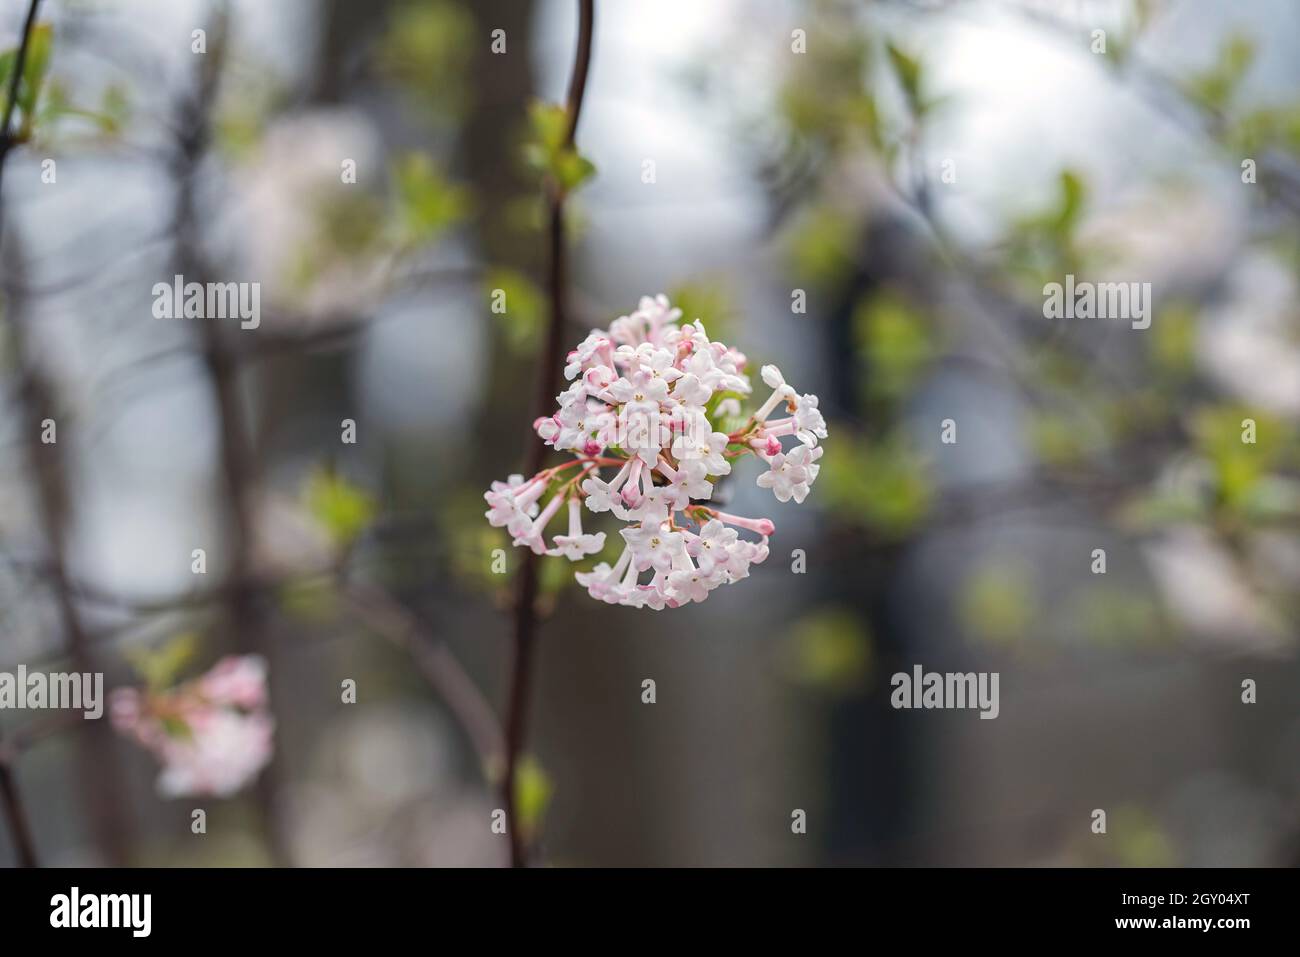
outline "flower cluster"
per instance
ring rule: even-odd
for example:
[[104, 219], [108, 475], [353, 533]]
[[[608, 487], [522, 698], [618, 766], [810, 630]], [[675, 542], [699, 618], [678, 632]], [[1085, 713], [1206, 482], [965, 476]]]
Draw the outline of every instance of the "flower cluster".
[[267, 708], [266, 665], [261, 656], [226, 657], [199, 678], [166, 691], [152, 692], [132, 688], [114, 689], [109, 706], [114, 726], [154, 754], [163, 765], [158, 781], [158, 792], [168, 797], [195, 795], [230, 796], [252, 781], [271, 758], [274, 721]]
[[[797, 393], [774, 365], [763, 366], [760, 378], [773, 391], [751, 415], [742, 416], [742, 402], [753, 393], [743, 353], [709, 337], [700, 321], [680, 326], [681, 313], [663, 295], [642, 298], [637, 310], [590, 334], [568, 355], [564, 373], [571, 384], [557, 399], [558, 411], [535, 422], [536, 432], [549, 447], [574, 455], [573, 460], [531, 476], [514, 475], [485, 492], [490, 524], [508, 529], [515, 545], [576, 561], [604, 550], [605, 533], [584, 533], [582, 512], [610, 513], [624, 522], [622, 553], [612, 566], [605, 562], [575, 576], [592, 597], [611, 603], [658, 610], [704, 600], [713, 589], [748, 576], [750, 566], [766, 559], [773, 522], [728, 514], [709, 506], [717, 480], [731, 472], [733, 460], [750, 453], [767, 464], [756, 484], [771, 490], [779, 501], [803, 502], [817, 476], [826, 426], [815, 395]], [[548, 525], [567, 507], [567, 532], [547, 541]], [[780, 440], [788, 435], [796, 440], [787, 451]], [[740, 537], [738, 529], [758, 535], [758, 541]], [[782, 407], [785, 417], [771, 418]]]

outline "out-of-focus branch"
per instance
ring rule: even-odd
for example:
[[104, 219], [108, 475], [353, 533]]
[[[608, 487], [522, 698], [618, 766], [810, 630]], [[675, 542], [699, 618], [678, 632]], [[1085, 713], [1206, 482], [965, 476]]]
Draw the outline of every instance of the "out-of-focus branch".
[[[56, 418], [58, 405], [54, 383], [45, 375], [31, 345], [22, 302], [7, 301], [5, 311], [19, 368], [18, 379], [27, 460], [35, 485], [39, 514], [49, 551], [50, 581], [68, 651], [77, 671], [97, 672], [89, 637], [71, 592], [65, 556], [68, 520], [66, 478], [61, 448], [56, 441], [46, 445], [36, 424], [46, 418]], [[128, 834], [126, 808], [106, 729], [98, 732], [95, 740], [83, 738], [78, 762], [84, 806], [101, 849], [110, 864], [119, 864], [126, 859]], [[33, 0], [28, 10], [0, 125], [0, 177], [10, 152], [17, 142], [11, 125], [40, 0]], [[11, 262], [17, 256], [11, 241], [8, 258]]]
[[[252, 593], [242, 586], [249, 576], [253, 544], [253, 499], [257, 467], [239, 388], [239, 366], [225, 343], [225, 330], [210, 322], [201, 325], [202, 355], [209, 377], [216, 413], [220, 465], [230, 514], [228, 582], [232, 584], [228, 600], [229, 626], [236, 648], [242, 652], [260, 652], [271, 657], [263, 615]], [[208, 52], [200, 59], [194, 92], [180, 107], [173, 167], [177, 185], [174, 221], [177, 272], [192, 281], [204, 283], [211, 270], [198, 235], [200, 219], [196, 187], [201, 163], [211, 139], [212, 119], [225, 60], [229, 29], [229, 7], [224, 3], [217, 5], [208, 35]], [[275, 759], [254, 785], [261, 827], [272, 861], [281, 865], [288, 862], [288, 850], [280, 827], [276, 791], [276, 764]]]
[[[2, 178], [5, 165], [9, 154], [17, 142], [12, 132], [12, 123], [14, 111], [17, 105], [19, 89], [23, 76], [40, 3], [40, 0], [31, 0], [22, 29], [21, 36], [7, 90], [3, 116], [0, 120], [0, 178]], [[4, 208], [0, 206], [0, 214]]]
[[[7, 761], [0, 753], [0, 799], [21, 866], [36, 867], [35, 847], [17, 786]], [[3, 118], [0, 122], [0, 186], [2, 186], [4, 168], [14, 143], [11, 133], [12, 116], [17, 102], [19, 84], [25, 67], [29, 45], [37, 14], [40, 0], [31, 0], [23, 28], [4, 107]], [[0, 224], [3, 220], [2, 188], [0, 189]]]
[[12, 768], [8, 762], [0, 757], [0, 806], [3, 810], [15, 848], [20, 867], [37, 867], [35, 845], [25, 811], [19, 795]]
[[493, 781], [499, 777], [504, 765], [504, 738], [495, 714], [475, 683], [444, 644], [430, 639], [416, 616], [383, 588], [370, 584], [349, 582], [343, 585], [343, 592], [354, 614], [397, 648], [411, 656], [428, 682], [460, 725], [476, 751], [485, 777]]
[[[1228, 125], [1228, 117], [1221, 111], [1190, 96], [1184, 84], [1133, 49], [1127, 49], [1116, 66], [1115, 75], [1127, 81], [1126, 88], [1144, 101], [1151, 108], [1191, 132], [1217, 142], [1221, 140]], [[1261, 174], [1258, 180], [1259, 186], [1292, 216], [1300, 216], [1300, 164], [1275, 150], [1257, 158]], [[1030, 25], [1084, 46], [1088, 38], [1059, 14], [1026, 3], [1013, 3], [1009, 6]], [[960, 0], [950, 0], [942, 9], [957, 9]], [[915, 8], [915, 0], [903, 0], [903, 4]], [[935, 9], [931, 6], [917, 12], [933, 13]]]
[[[502, 786], [513, 867], [526, 865], [527, 849], [516, 807], [516, 771], [524, 743], [537, 623], [538, 557], [526, 549], [519, 575], [514, 624], [514, 654], [506, 719], [506, 763]], [[548, 191], [549, 320], [545, 345], [539, 359], [540, 364], [536, 415], [545, 417], [552, 408], [562, 356], [567, 310], [567, 268], [565, 214], [565, 194], [558, 184], [550, 184]], [[565, 148], [573, 148], [590, 65], [594, 22], [594, 0], [578, 0], [579, 24], [574, 64], [568, 92]], [[525, 475], [540, 471], [545, 455], [545, 448], [530, 431]]]

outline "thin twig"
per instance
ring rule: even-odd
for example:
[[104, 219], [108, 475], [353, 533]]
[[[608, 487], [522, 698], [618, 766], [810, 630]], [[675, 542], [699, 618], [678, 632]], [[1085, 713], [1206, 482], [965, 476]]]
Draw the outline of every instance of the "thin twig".
[[[50, 554], [52, 587], [67, 649], [78, 671], [96, 672], [88, 634], [69, 589], [65, 553], [67, 533], [67, 489], [59, 446], [43, 444], [39, 433], [30, 423], [52, 413], [57, 406], [53, 382], [44, 375], [32, 357], [22, 308], [8, 301], [5, 314], [10, 326], [13, 350], [20, 364], [19, 386], [22, 411], [30, 424], [23, 429], [27, 458], [33, 473], [38, 507]], [[92, 826], [109, 863], [119, 863], [126, 858], [127, 826], [120, 783], [106, 740], [81, 741], [81, 790]], [[11, 128], [36, 22], [40, 0], [32, 0], [26, 17], [0, 126], [0, 178], [11, 150], [20, 142]], [[18, 801], [18, 792], [11, 775], [6, 782], [6, 804]], [[10, 816], [11, 824], [19, 824], [19, 817]], [[29, 127], [31, 117], [24, 117], [24, 125]]]
[[11, 129], [13, 114], [17, 105], [18, 93], [24, 71], [37, 16], [40, 0], [31, 0], [24, 23], [20, 41], [11, 76], [2, 120], [0, 120], [0, 176], [2, 176], [4, 164], [10, 151], [16, 143], [12, 135]]
[[[506, 722], [506, 763], [502, 786], [513, 867], [527, 864], [527, 846], [518, 817], [515, 796], [517, 766], [522, 752], [526, 731], [526, 717], [532, 674], [537, 617], [538, 571], [536, 554], [526, 549], [520, 572], [514, 619], [514, 650]], [[558, 382], [567, 310], [567, 269], [564, 220], [565, 192], [558, 184], [551, 183], [548, 188], [549, 322], [545, 347], [539, 359], [541, 363], [536, 415], [545, 416], [551, 411]], [[579, 0], [579, 31], [566, 108], [568, 120], [564, 147], [573, 148], [590, 66], [594, 20], [594, 0]], [[525, 474], [534, 474], [542, 468], [546, 448], [531, 435]]]
[[[36, 867], [35, 845], [31, 835], [21, 798], [7, 760], [0, 754], [0, 799], [20, 864], [27, 867]], [[23, 73], [40, 0], [32, 0], [28, 9], [10, 81], [2, 119], [0, 123], [0, 184], [2, 184], [4, 168], [10, 151], [14, 144], [10, 131], [13, 114], [17, 101], [19, 84]], [[0, 190], [0, 218], [3, 214], [2, 193]]]

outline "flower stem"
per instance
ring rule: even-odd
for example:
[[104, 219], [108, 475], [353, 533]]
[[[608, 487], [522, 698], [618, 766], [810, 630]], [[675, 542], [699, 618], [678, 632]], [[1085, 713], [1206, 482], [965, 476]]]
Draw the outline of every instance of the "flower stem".
[[[530, 551], [523, 558], [514, 610], [514, 652], [505, 725], [506, 762], [502, 785], [512, 866], [521, 867], [527, 864], [527, 845], [516, 807], [516, 775], [525, 740], [527, 710], [534, 658], [534, 642], [537, 628], [538, 556]], [[566, 308], [567, 273], [564, 191], [555, 183], [548, 188], [549, 323], [539, 376], [538, 417], [550, 414], [563, 354]], [[578, 0], [579, 25], [575, 59], [568, 92], [565, 148], [572, 148], [584, 96], [591, 56], [595, 0]], [[529, 463], [524, 474], [533, 475], [540, 471], [546, 448], [534, 438], [529, 446]]]

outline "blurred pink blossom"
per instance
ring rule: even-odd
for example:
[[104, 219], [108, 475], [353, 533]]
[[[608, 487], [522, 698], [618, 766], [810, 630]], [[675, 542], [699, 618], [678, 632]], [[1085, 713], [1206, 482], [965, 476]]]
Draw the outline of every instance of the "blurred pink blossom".
[[249, 784], [272, 758], [274, 721], [267, 708], [266, 663], [259, 655], [224, 658], [201, 677], [159, 693], [127, 687], [114, 690], [110, 698], [110, 716], [116, 728], [154, 754], [163, 765], [156, 787], [166, 797], [197, 795], [230, 796]]

